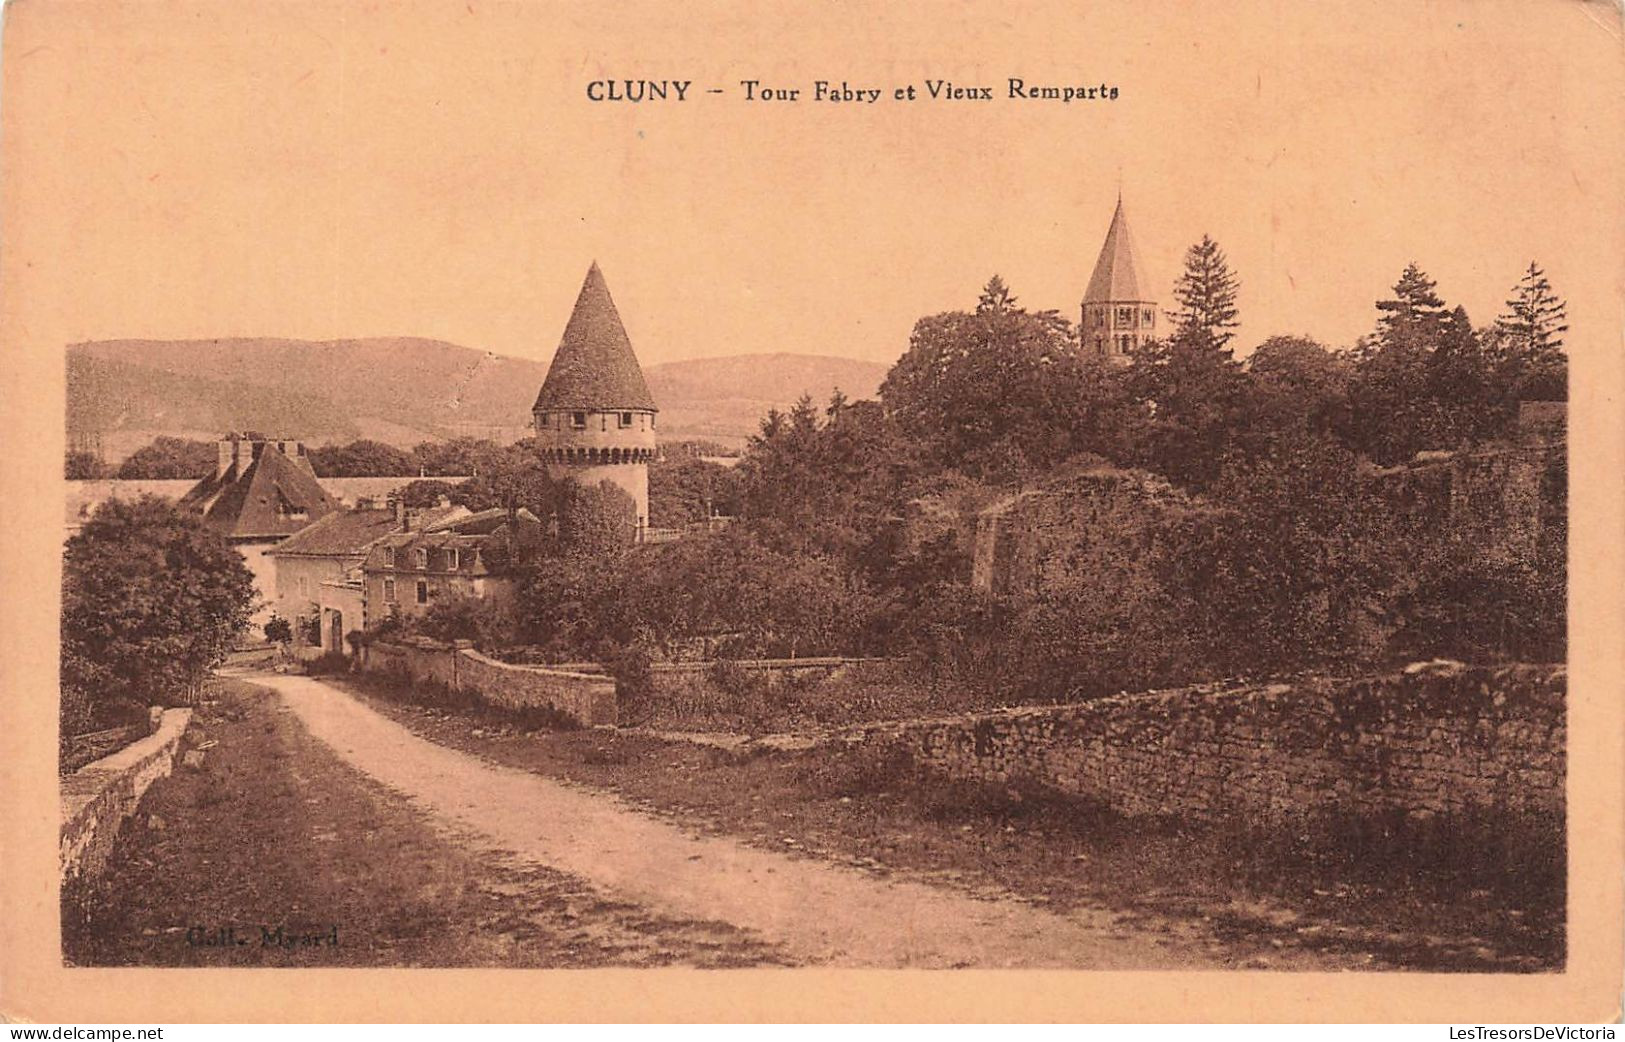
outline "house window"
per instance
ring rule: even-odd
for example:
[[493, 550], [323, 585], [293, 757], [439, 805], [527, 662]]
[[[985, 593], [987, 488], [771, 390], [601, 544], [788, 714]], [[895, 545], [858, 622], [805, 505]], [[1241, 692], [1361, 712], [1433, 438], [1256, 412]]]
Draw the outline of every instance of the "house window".
[[307, 577], [300, 577], [298, 580], [298, 587], [299, 595], [302, 597], [308, 596], [308, 592]]
[[587, 422], [587, 414], [584, 412], [573, 412], [571, 416], [571, 423], [573, 428], [578, 429], [585, 429]]
[[383, 582], [383, 598], [386, 603], [397, 603], [395, 579], [385, 579]]
[[419, 570], [427, 570], [428, 566], [428, 549], [419, 547], [415, 552], [415, 567]]
[[633, 413], [629, 412], [620, 412], [619, 417], [618, 424], [621, 429], [630, 428], [633, 424]]
[[448, 570], [456, 571], [461, 567], [460, 552], [458, 548], [449, 548], [447, 551], [447, 566]]
[[1125, 326], [1131, 323], [1133, 319], [1133, 307], [1118, 307], [1116, 313], [1116, 321], [1118, 325]]
[[393, 547], [385, 548], [384, 562], [386, 566], [393, 569], [397, 567], [397, 550]]
[[426, 581], [418, 580], [416, 583], [416, 603], [421, 605], [427, 603], [428, 597], [428, 587]]

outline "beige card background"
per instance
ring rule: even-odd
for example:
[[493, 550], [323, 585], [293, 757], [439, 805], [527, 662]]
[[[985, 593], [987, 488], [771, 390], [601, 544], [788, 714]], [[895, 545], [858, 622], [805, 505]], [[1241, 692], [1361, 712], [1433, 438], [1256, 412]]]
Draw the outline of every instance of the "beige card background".
[[[43, 1021], [865, 1019], [1594, 1021], [1618, 1016], [1621, 960], [1622, 776], [1622, 333], [1625, 329], [1622, 13], [1611, 3], [1185, 3], [619, 4], [413, 0], [397, 3], [13, 0], [5, 7], [0, 194], [4, 438], [0, 461], [0, 775], [4, 784], [0, 1013]], [[1342, 346], [1371, 326], [1373, 302], [1414, 258], [1483, 324], [1533, 257], [1568, 300], [1573, 355], [1569, 967], [1563, 975], [758, 971], [63, 970], [56, 928], [55, 678], [65, 343], [107, 337], [420, 335], [545, 360], [588, 260], [604, 264], [645, 365], [686, 357], [784, 349], [894, 360], [915, 317], [968, 304], [989, 273], [1003, 273], [1027, 305], [1073, 311], [1120, 186], [1155, 285], [1171, 285], [1184, 246], [1212, 232], [1244, 279], [1242, 343], [1299, 331]], [[588, 80], [626, 77], [696, 81], [685, 104], [590, 104]], [[892, 102], [891, 89], [933, 77], [995, 86], [994, 103]], [[1012, 75], [1034, 84], [1115, 84], [1115, 102], [1014, 101], [1002, 96]], [[815, 79], [886, 89], [875, 106], [817, 104], [808, 95]], [[742, 101], [740, 79], [804, 89], [796, 105]]]

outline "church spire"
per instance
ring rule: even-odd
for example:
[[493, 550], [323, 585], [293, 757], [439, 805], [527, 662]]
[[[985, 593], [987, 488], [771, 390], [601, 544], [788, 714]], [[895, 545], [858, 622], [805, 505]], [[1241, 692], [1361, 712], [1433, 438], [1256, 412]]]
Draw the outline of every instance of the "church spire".
[[1085, 302], [1136, 301], [1141, 300], [1138, 275], [1137, 252], [1127, 223], [1120, 189], [1116, 208], [1105, 240], [1084, 297]]
[[1126, 219], [1120, 186], [1116, 207], [1093, 272], [1083, 297], [1081, 335], [1084, 348], [1097, 356], [1117, 363], [1126, 363], [1133, 351], [1154, 335], [1156, 304], [1141, 290], [1137, 250]]

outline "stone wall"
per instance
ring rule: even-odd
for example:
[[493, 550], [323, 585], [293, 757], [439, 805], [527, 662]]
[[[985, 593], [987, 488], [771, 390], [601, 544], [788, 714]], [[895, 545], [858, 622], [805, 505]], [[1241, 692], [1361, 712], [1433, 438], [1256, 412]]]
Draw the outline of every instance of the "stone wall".
[[394, 643], [375, 641], [364, 650], [362, 668], [437, 683], [455, 691], [466, 691], [495, 706], [515, 710], [545, 708], [562, 714], [582, 726], [616, 724], [616, 683], [606, 675], [579, 673], [545, 667], [505, 664], [480, 654], [463, 642], [447, 644], [420, 637]]
[[971, 581], [976, 588], [998, 594], [1023, 594], [1072, 577], [1089, 577], [1109, 581], [1139, 568], [1160, 527], [1171, 515], [1206, 508], [1161, 479], [1144, 472], [1102, 468], [1066, 479], [1054, 487], [1024, 492], [984, 509], [977, 518]]
[[1566, 521], [1567, 474], [1566, 444], [1562, 440], [1456, 453], [1422, 453], [1411, 463], [1375, 472], [1370, 484], [1374, 499], [1390, 512], [1405, 517], [1423, 530], [1438, 530], [1444, 526], [1468, 538], [1486, 554], [1524, 557], [1531, 554], [1546, 527]]
[[[1217, 511], [1223, 505], [1182, 493], [1150, 473], [1103, 467], [1055, 480], [1045, 488], [1025, 491], [982, 510], [976, 520], [971, 582], [979, 589], [998, 594], [1026, 594], [1076, 576], [1119, 585], [1133, 581], [1135, 566], [1176, 515], [1193, 511]], [[1560, 439], [1489, 447], [1471, 451], [1423, 453], [1404, 465], [1372, 471], [1366, 480], [1372, 508], [1409, 521], [1417, 532], [1453, 531], [1469, 539], [1488, 555], [1528, 557], [1545, 529], [1566, 519], [1566, 443]]]
[[1561, 825], [1564, 804], [1566, 671], [1559, 666], [1438, 667], [1414, 673], [1221, 689], [1204, 688], [1119, 696], [1082, 703], [852, 729], [819, 742], [883, 759], [901, 757], [932, 774], [959, 781], [1047, 790], [1093, 801], [1129, 817], [1170, 817], [1189, 822], [1239, 822], [1256, 828], [1305, 827], [1336, 819], [1384, 820], [1474, 814], [1509, 821], [1536, 815]]
[[728, 659], [691, 662], [653, 663], [649, 669], [657, 692], [665, 682], [680, 682], [712, 676], [718, 666], [760, 679], [764, 685], [771, 688], [788, 681], [800, 681], [814, 684], [846, 675], [865, 667], [891, 663], [895, 660], [880, 658], [806, 657], [793, 659]]
[[155, 732], [61, 779], [60, 866], [64, 891], [91, 884], [104, 869], [123, 821], [135, 812], [144, 793], [154, 781], [171, 773], [192, 711], [188, 709], [165, 709]]

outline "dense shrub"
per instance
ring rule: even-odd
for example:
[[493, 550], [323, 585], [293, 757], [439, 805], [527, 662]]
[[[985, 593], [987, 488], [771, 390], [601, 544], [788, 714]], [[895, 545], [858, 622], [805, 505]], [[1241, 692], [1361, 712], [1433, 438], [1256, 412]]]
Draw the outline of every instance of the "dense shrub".
[[314, 676], [347, 673], [351, 668], [352, 660], [344, 652], [335, 650], [326, 652], [320, 656], [305, 663], [305, 673]]

